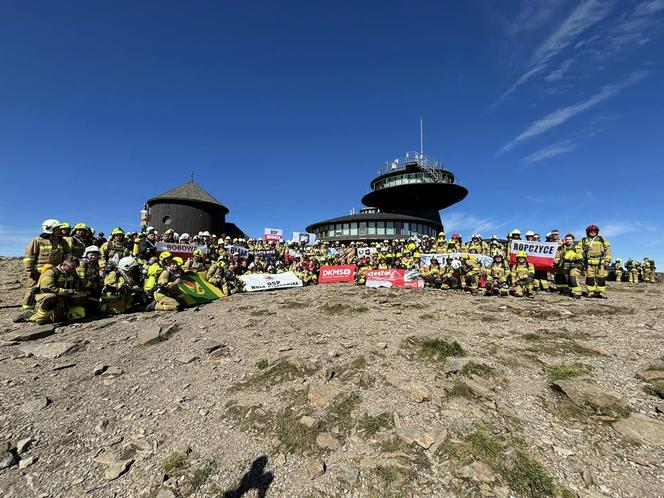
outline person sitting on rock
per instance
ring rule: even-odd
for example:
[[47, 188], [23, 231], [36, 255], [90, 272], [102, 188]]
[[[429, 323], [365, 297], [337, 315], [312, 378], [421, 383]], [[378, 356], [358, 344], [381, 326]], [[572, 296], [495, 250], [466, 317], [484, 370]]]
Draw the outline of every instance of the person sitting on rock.
[[182, 268], [183, 271], [189, 273], [207, 272], [210, 266], [204, 258], [203, 252], [200, 248], [196, 248], [193, 252], [192, 257], [187, 260], [184, 264]]
[[68, 256], [59, 265], [51, 267], [47, 266], [43, 269], [38, 282], [38, 290], [35, 297], [36, 303], [34, 314], [30, 316], [22, 315], [22, 319], [16, 321], [23, 321], [28, 320], [39, 324], [54, 323], [67, 320], [71, 321], [83, 318], [86, 311], [80, 306], [75, 305], [75, 299], [85, 295], [79, 292], [79, 283], [76, 272], [79, 262], [75, 256]]
[[487, 268], [486, 273], [487, 282], [485, 287], [487, 296], [507, 296], [509, 289], [509, 282], [511, 274], [510, 269], [506, 262], [504, 260], [503, 254], [498, 252], [493, 255], [493, 260], [489, 267]]
[[158, 279], [157, 289], [154, 295], [155, 301], [145, 310], [168, 311], [174, 311], [183, 309], [185, 305], [179, 290], [179, 285], [182, 280], [182, 274], [181, 267], [184, 261], [179, 257], [173, 257], [170, 261], [167, 267], [163, 270]]

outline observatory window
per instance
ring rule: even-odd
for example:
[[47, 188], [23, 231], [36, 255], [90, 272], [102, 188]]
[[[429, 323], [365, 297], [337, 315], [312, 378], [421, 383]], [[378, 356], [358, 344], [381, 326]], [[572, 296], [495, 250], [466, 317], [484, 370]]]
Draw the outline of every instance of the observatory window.
[[395, 234], [395, 230], [394, 223], [392, 222], [386, 222], [386, 232], [384, 232], [388, 235], [393, 235]]
[[358, 223], [351, 223], [350, 228], [350, 234], [351, 236], [355, 236], [358, 235]]
[[376, 222], [377, 227], [376, 230], [376, 234], [379, 235], [385, 235], [385, 222]]
[[162, 219], [162, 223], [165, 225], [170, 225], [172, 221], [172, 218], [169, 216], [164, 216]]
[[367, 233], [367, 223], [365, 222], [360, 222], [359, 225], [359, 234], [362, 235], [366, 235]]
[[369, 222], [367, 223], [368, 227], [368, 234], [371, 235], [375, 235], [376, 233], [376, 223], [374, 222]]

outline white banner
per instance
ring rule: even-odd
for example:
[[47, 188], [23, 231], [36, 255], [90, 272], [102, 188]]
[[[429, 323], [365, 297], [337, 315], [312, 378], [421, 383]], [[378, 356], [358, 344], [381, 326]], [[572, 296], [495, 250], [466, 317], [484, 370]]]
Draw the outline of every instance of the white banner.
[[[458, 252], [458, 253], [427, 254], [421, 254], [421, 266], [429, 267], [431, 259], [436, 259], [442, 266], [446, 266], [446, 261], [449, 256], [453, 258], [452, 266], [457, 269], [460, 265], [460, 257], [463, 253]], [[469, 254], [477, 259], [479, 263], [486, 267], [488, 267], [493, 261], [492, 257], [478, 254]]]
[[302, 243], [309, 244], [311, 239], [311, 235], [305, 232], [292, 232], [292, 241], [296, 243]]
[[226, 248], [226, 249], [230, 257], [231, 256], [235, 254], [239, 254], [241, 258], [246, 258], [249, 256], [249, 252], [247, 248], [241, 246], [231, 245]]
[[295, 287], [302, 287], [303, 283], [293, 272], [284, 272], [286, 273], [272, 274], [254, 274], [242, 275], [238, 277], [245, 283], [244, 290], [248, 292]]
[[205, 255], [207, 252], [207, 248], [205, 245], [183, 244], [177, 243], [157, 242], [155, 245], [156, 251], [159, 252], [167, 251], [172, 253], [185, 254], [192, 254], [195, 249], [199, 248]]
[[279, 241], [283, 240], [283, 229], [278, 229], [266, 227], [264, 230], [264, 240], [269, 241]]

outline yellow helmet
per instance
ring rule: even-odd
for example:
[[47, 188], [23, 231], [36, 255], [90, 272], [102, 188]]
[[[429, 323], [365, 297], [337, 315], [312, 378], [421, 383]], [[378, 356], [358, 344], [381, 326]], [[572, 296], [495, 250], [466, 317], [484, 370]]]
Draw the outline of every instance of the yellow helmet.
[[443, 231], [442, 231], [438, 233], [438, 237], [445, 237], [446, 235], [447, 234]]
[[172, 254], [168, 251], [163, 251], [159, 256], [159, 260], [162, 261], [163, 261], [172, 257]]
[[172, 258], [171, 262], [176, 263], [180, 266], [184, 263], [183, 259], [177, 256]]
[[412, 255], [416, 258], [420, 258], [421, 256], [422, 255], [418, 252], [416, 252]]
[[119, 227], [117, 227], [113, 229], [111, 233], [111, 236], [120, 235], [125, 235], [125, 233], [123, 229]]
[[461, 260], [465, 260], [470, 259], [470, 255], [466, 253], [462, 254], [461, 254], [460, 258]]
[[71, 228], [70, 224], [66, 222], [62, 222], [60, 225], [60, 228], [63, 229]]
[[196, 256], [203, 256], [203, 253], [201, 249], [200, 248], [196, 248], [195, 250], [194, 248], [193, 255]]
[[519, 251], [516, 255], [517, 258], [526, 258], [527, 260], [527, 255], [525, 251]]
[[78, 223], [74, 225], [73, 229], [75, 230], [84, 229], [84, 230], [88, 230], [88, 228], [86, 224], [82, 223]]

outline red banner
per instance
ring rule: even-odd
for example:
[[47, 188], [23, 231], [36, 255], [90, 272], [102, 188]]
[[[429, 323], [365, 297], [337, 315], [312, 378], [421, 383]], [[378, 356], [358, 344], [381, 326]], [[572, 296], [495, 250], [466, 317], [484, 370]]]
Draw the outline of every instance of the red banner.
[[350, 282], [354, 281], [356, 269], [356, 265], [337, 265], [333, 266], [321, 266], [319, 273], [319, 277], [318, 282], [321, 283]]
[[366, 273], [366, 287], [390, 287], [413, 288], [424, 288], [424, 280], [420, 276], [418, 271], [399, 269], [388, 269], [386, 270], [371, 270]]

